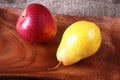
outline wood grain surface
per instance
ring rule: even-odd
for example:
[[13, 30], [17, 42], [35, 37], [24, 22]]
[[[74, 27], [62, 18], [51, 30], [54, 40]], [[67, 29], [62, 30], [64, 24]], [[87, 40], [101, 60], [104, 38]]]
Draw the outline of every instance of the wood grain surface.
[[[22, 10], [21, 9], [13, 8], [0, 8], [0, 77], [28, 77], [49, 80], [47, 79], [56, 80], [120, 80], [120, 18], [114, 17], [115, 18], [109, 17], [104, 17], [106, 16], [100, 17], [83, 17], [71, 16], [63, 15], [53, 14], [53, 16], [56, 22], [58, 29], [57, 35], [54, 39], [47, 43], [41, 44], [35, 44], [26, 42], [21, 39], [18, 35], [15, 28], [17, 17], [21, 14]], [[100, 28], [102, 33], [102, 44], [100, 48], [97, 53], [89, 58], [83, 60], [71, 66], [66, 67], [62, 66], [52, 71], [48, 71], [48, 68], [51, 68], [55, 66], [58, 62], [56, 58], [56, 51], [60, 42], [63, 33], [67, 26], [78, 20], [86, 20], [95, 22]]]

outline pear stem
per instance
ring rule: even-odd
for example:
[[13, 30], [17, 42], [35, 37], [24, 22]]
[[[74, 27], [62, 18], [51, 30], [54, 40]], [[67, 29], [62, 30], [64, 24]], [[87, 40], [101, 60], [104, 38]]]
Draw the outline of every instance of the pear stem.
[[61, 60], [56, 66], [52, 68], [48, 68], [48, 71], [54, 70], [60, 67], [62, 63]]

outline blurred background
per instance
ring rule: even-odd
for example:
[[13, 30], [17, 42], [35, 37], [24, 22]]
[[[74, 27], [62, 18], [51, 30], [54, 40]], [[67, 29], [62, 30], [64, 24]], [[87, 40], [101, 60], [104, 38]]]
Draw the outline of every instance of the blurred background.
[[31, 3], [40, 3], [47, 7], [52, 13], [61, 14], [70, 15], [85, 16], [120, 16], [120, 0], [0, 0], [0, 6], [3, 7], [15, 7], [22, 8], [24, 9], [26, 5], [30, 4]]

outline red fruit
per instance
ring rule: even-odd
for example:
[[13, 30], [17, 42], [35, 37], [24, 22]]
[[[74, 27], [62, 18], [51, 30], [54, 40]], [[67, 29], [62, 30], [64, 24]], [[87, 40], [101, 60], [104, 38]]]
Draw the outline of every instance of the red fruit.
[[40, 4], [32, 3], [34, 4], [29, 4], [25, 9], [18, 19], [16, 27], [16, 29], [21, 38], [27, 41], [32, 42], [39, 43], [46, 42], [50, 40], [55, 37], [57, 30], [57, 28], [53, 18], [49, 10], [44, 6]]

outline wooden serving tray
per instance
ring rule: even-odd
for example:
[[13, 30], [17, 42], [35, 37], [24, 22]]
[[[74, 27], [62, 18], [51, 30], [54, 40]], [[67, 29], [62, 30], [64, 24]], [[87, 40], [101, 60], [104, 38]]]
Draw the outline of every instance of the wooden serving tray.
[[[0, 77], [25, 77], [42, 79], [49, 80], [47, 79], [56, 80], [120, 80], [120, 18], [114, 17], [115, 18], [109, 17], [87, 17], [67, 16], [63, 15], [53, 14], [53, 16], [55, 19], [58, 29], [58, 30], [57, 34], [55, 38], [49, 42], [44, 44], [33, 44], [23, 41], [18, 35], [15, 28], [17, 17], [21, 14], [22, 10], [21, 9], [13, 8], [0, 8]], [[89, 58], [83, 60], [71, 66], [66, 67], [64, 66], [60, 66], [59, 68], [52, 71], [48, 71], [48, 68], [51, 68], [55, 66], [58, 62], [56, 58], [56, 52], [61, 39], [63, 33], [66, 28], [72, 23], [79, 20], [86, 20], [95, 22], [100, 27], [102, 34], [102, 38], [103, 38], [101, 47], [97, 53]]]

